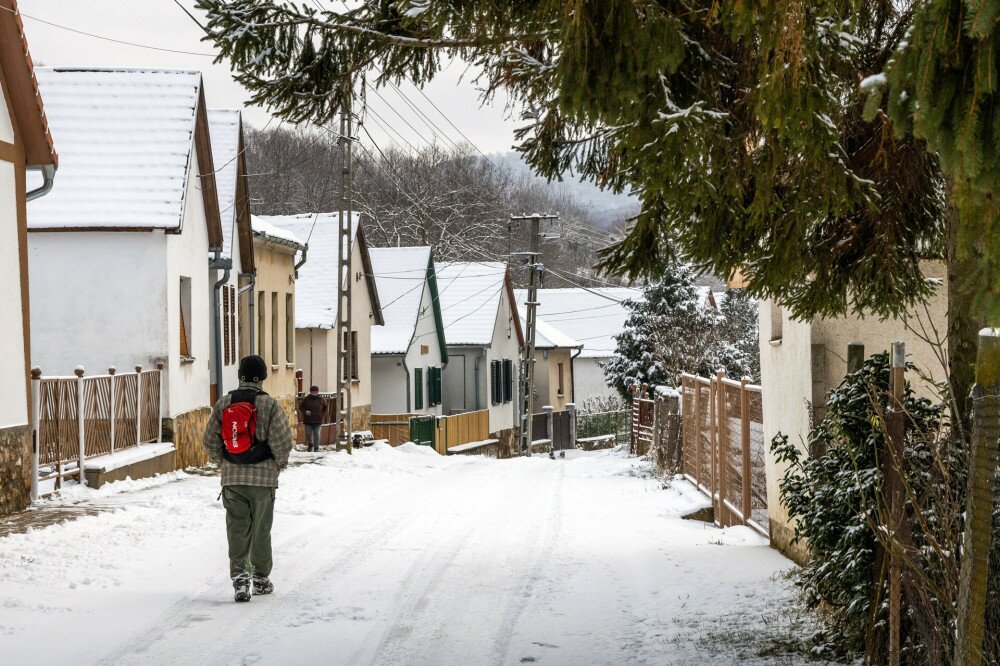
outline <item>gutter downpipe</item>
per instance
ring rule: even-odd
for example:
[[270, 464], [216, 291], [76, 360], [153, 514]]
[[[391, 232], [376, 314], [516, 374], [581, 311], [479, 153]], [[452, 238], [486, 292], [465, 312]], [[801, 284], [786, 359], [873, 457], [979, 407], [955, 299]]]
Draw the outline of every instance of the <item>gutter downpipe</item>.
[[406, 354], [402, 354], [402, 366], [404, 374], [406, 387], [406, 412], [410, 414], [411, 408], [411, 395], [410, 372], [406, 362]]
[[571, 402], [576, 403], [575, 367], [575, 359], [581, 355], [583, 350], [582, 344], [573, 355], [572, 353], [570, 359], [571, 360], [570, 367], [572, 398]]
[[223, 273], [219, 280], [214, 283], [213, 294], [213, 305], [215, 328], [215, 333], [213, 344], [215, 361], [214, 366], [217, 393], [216, 398], [221, 397], [223, 388], [222, 353], [221, 288], [228, 282], [232, 266], [232, 260], [221, 260], [221, 248], [215, 248], [214, 252], [215, 256], [210, 261], [210, 269], [222, 269]]
[[477, 356], [474, 364], [475, 384], [475, 390], [476, 412], [482, 409], [481, 405], [480, 384], [480, 361], [487, 356], [487, 348], [484, 347], [480, 355]]
[[43, 179], [43, 184], [39, 187], [26, 193], [26, 201], [31, 201], [42, 197], [49, 193], [53, 188], [56, 171], [55, 165], [43, 165], [40, 167], [26, 167], [30, 170], [38, 170], [42, 173]]
[[296, 280], [298, 276], [298, 271], [300, 267], [306, 263], [307, 259], [308, 247], [308, 242], [302, 246], [301, 250], [302, 254], [301, 260], [294, 265], [294, 269]]

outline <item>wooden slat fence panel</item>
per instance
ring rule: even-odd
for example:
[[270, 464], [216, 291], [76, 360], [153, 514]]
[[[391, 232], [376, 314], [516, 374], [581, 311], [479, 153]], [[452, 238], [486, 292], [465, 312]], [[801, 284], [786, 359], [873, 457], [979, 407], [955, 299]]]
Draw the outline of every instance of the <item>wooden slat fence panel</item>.
[[137, 434], [138, 375], [132, 373], [115, 375], [115, 450], [122, 450], [137, 445], [138, 441]]
[[155, 442], [159, 438], [160, 428], [160, 404], [161, 400], [160, 389], [160, 371], [143, 371], [140, 376], [141, 396], [140, 437], [141, 442]]
[[409, 419], [418, 415], [409, 413], [401, 414], [371, 414], [371, 427], [374, 439], [387, 440], [390, 445], [397, 446], [409, 441], [410, 435]]
[[111, 432], [111, 376], [86, 377], [82, 381], [84, 393], [85, 447], [87, 457], [107, 454], [112, 451]]
[[464, 444], [486, 440], [489, 436], [489, 410], [479, 410], [441, 417], [438, 420], [439, 433], [442, 440], [444, 453], [450, 448]]
[[716, 522], [722, 526], [748, 525], [766, 536], [769, 532], [765, 469], [766, 444], [763, 435], [761, 390], [759, 386], [727, 379], [721, 375], [710, 379], [684, 374], [681, 383], [681, 465], [683, 474], [712, 499]]

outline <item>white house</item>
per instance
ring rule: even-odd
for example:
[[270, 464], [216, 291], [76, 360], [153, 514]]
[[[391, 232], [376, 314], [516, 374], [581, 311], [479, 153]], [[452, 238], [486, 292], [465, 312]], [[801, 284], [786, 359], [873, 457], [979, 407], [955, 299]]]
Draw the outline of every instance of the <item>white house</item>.
[[[854, 314], [831, 318], [819, 317], [805, 321], [792, 319], [784, 308], [769, 300], [760, 301], [759, 320], [763, 429], [764, 442], [768, 445], [777, 434], [783, 434], [805, 454], [809, 454], [807, 444], [810, 430], [824, 415], [827, 392], [838, 385], [847, 373], [847, 353], [849, 343], [856, 342], [863, 344], [866, 357], [889, 350], [894, 341], [905, 341], [908, 360], [920, 370], [907, 375], [917, 395], [938, 397], [934, 382], [947, 376], [938, 352], [948, 352], [945, 339], [940, 350], [930, 343], [936, 329], [943, 336], [947, 326], [947, 291], [946, 268], [942, 262], [925, 262], [922, 266], [925, 275], [938, 286], [926, 305], [914, 308], [903, 318], [862, 317]], [[767, 446], [765, 456], [769, 521], [772, 544], [799, 560], [806, 556], [804, 545], [792, 545], [792, 525], [785, 508], [781, 503], [779, 485], [786, 468], [775, 460]]]
[[211, 310], [209, 322], [212, 344], [210, 351], [213, 399], [238, 387], [239, 382], [237, 374], [240, 357], [240, 342], [241, 318], [247, 315], [241, 310], [238, 294], [242, 275], [248, 281], [253, 279], [255, 269], [248, 188], [244, 152], [244, 142], [241, 111], [229, 109], [210, 109], [208, 115], [223, 242], [221, 251], [210, 256], [213, 269], [209, 285]]
[[61, 139], [60, 185], [51, 195], [28, 204], [29, 255], [32, 341], [31, 362], [50, 375], [71, 375], [78, 365], [91, 374], [105, 373], [110, 366], [127, 369], [165, 364], [163, 411], [168, 420], [164, 431], [174, 438], [181, 466], [205, 462], [199, 436], [210, 411], [210, 275], [208, 254], [223, 247], [210, 136], [201, 74], [196, 71], [123, 69], [38, 68], [37, 73], [52, 132]]
[[[622, 332], [629, 312], [623, 304], [625, 300], [641, 297], [642, 290], [622, 287], [602, 287], [598, 288], [552, 288], [539, 290], [537, 316], [546, 323], [583, 346], [581, 351], [574, 357], [572, 377], [574, 401], [581, 407], [586, 407], [587, 399], [617, 397], [617, 392], [606, 382], [602, 365], [614, 355], [616, 347], [615, 337]], [[518, 303], [523, 303], [526, 298], [526, 290], [517, 290]]]
[[[31, 354], [29, 328], [30, 320], [27, 245], [26, 201], [44, 196], [52, 185], [58, 160], [49, 131], [34, 75], [21, 20], [12, 0], [0, 0], [0, 38], [12, 48], [0, 49], [0, 80], [3, 102], [0, 106], [0, 515], [26, 508], [30, 498], [31, 426], [29, 416], [29, 361]], [[44, 172], [44, 183], [28, 192], [26, 181], [26, 170]]]
[[510, 276], [505, 264], [497, 262], [437, 262], [436, 268], [444, 330], [448, 351], [448, 362], [443, 374], [444, 412], [450, 414], [489, 408], [489, 428], [491, 437], [500, 439], [502, 445], [513, 451], [518, 438], [518, 370], [520, 354], [524, 341]]
[[[336, 373], [337, 355], [336, 325], [338, 316], [338, 288], [339, 214], [335, 212], [276, 216], [253, 216], [260, 220], [292, 233], [307, 244], [305, 263], [299, 268], [294, 298], [295, 350], [297, 366], [303, 369], [305, 386], [317, 385], [324, 393], [335, 393], [337, 389]], [[351, 310], [351, 339], [352, 343], [351, 382], [352, 421], [355, 431], [370, 428], [372, 392], [371, 357], [372, 327], [383, 325], [383, 316], [367, 243], [359, 214], [355, 213], [352, 220], [353, 237], [349, 279], [353, 280]]]
[[417, 413], [442, 415], [443, 368], [449, 360], [445, 338], [435, 265], [430, 247], [401, 247], [397, 248], [372, 248], [370, 252], [385, 324], [372, 330], [372, 411], [377, 414], [396, 414]]

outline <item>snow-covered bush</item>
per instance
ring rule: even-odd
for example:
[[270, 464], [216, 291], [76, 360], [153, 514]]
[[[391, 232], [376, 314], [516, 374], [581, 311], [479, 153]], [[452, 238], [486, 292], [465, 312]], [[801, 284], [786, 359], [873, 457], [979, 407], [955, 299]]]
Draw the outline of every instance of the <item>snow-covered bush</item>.
[[756, 304], [738, 289], [729, 291], [718, 312], [703, 303], [694, 281], [695, 275], [689, 267], [678, 265], [665, 272], [658, 281], [649, 283], [643, 288], [643, 298], [627, 300], [625, 304], [630, 310], [623, 332], [617, 337], [616, 353], [604, 366], [605, 375], [610, 385], [614, 386], [625, 399], [631, 400], [630, 387], [635, 384], [679, 386], [681, 373], [708, 375], [721, 368], [731, 377], [740, 378], [747, 376], [756, 381], [759, 377], [759, 360], [757, 331]]
[[[887, 352], [872, 356], [859, 371], [848, 375], [827, 397], [828, 414], [810, 434], [809, 451], [826, 453], [809, 457], [780, 433], [771, 444], [778, 461], [789, 465], [781, 484], [781, 500], [795, 524], [794, 538], [807, 543], [811, 561], [796, 573], [806, 606], [819, 612], [828, 630], [818, 636], [817, 653], [859, 655], [872, 646], [884, 647], [887, 613], [885, 602], [886, 584], [878, 549], [889, 545], [879, 527], [887, 522], [880, 458], [886, 456], [883, 417], [889, 404], [889, 365]], [[907, 383], [904, 401], [906, 417], [905, 469], [908, 529], [912, 537], [904, 559], [912, 564], [904, 571], [904, 595], [907, 599], [902, 631], [908, 663], [942, 663], [938, 658], [950, 652], [951, 603], [947, 596], [958, 572], [955, 557], [959, 535], [964, 469], [960, 449], [939, 436], [942, 424], [942, 409], [925, 399], [917, 398]], [[872, 663], [883, 663], [884, 654], [875, 654]]]

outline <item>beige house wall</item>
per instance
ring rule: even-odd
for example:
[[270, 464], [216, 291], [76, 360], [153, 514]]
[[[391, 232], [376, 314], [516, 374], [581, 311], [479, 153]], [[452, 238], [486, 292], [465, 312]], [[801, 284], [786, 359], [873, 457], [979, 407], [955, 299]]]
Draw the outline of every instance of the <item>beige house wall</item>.
[[[292, 397], [296, 392], [295, 371], [297, 366], [294, 321], [295, 274], [295, 253], [291, 247], [263, 241], [255, 236], [254, 247], [257, 276], [254, 288], [256, 295], [254, 321], [249, 323], [248, 318], [241, 318], [240, 342], [243, 356], [253, 352], [263, 357], [268, 365], [268, 377], [264, 383], [264, 390], [277, 399]], [[254, 332], [256, 349], [249, 351], [249, 333], [244, 330], [249, 324], [257, 327]], [[241, 313], [249, 313], [248, 292], [244, 292], [240, 300]], [[287, 344], [289, 328], [292, 333], [291, 344]], [[277, 336], [273, 335], [276, 322]], [[273, 307], [276, 299], [278, 308]], [[265, 298], [259, 298], [262, 291]]]
[[[563, 348], [535, 351], [535, 408], [536, 413], [540, 412], [542, 406], [548, 405], [553, 407], [554, 411], [564, 411], [566, 404], [573, 402], [572, 362], [572, 350]], [[559, 392], [559, 364], [562, 364], [563, 379], [562, 383], [563, 391]]]
[[[806, 556], [805, 545], [790, 546], [793, 525], [780, 501], [779, 484], [787, 469], [775, 461], [769, 450], [771, 440], [779, 433], [785, 435], [806, 455], [810, 429], [824, 414], [826, 393], [839, 384], [847, 372], [847, 350], [850, 342], [864, 343], [866, 357], [889, 349], [893, 341], [905, 341], [908, 360], [918, 368], [907, 376], [918, 394], [931, 398], [938, 397], [933, 382], [944, 380], [946, 373], [938, 354], [946, 352], [947, 284], [945, 267], [942, 262], [927, 262], [923, 267], [925, 275], [936, 282], [935, 292], [926, 304], [914, 308], [903, 317], [884, 319], [854, 315], [834, 318], [817, 318], [809, 322], [790, 321], [787, 313], [771, 301], [760, 302], [759, 319], [763, 413], [763, 433], [767, 453], [765, 457], [769, 514], [772, 544], [800, 562]], [[941, 349], [937, 349], [927, 340], [941, 340]]]

